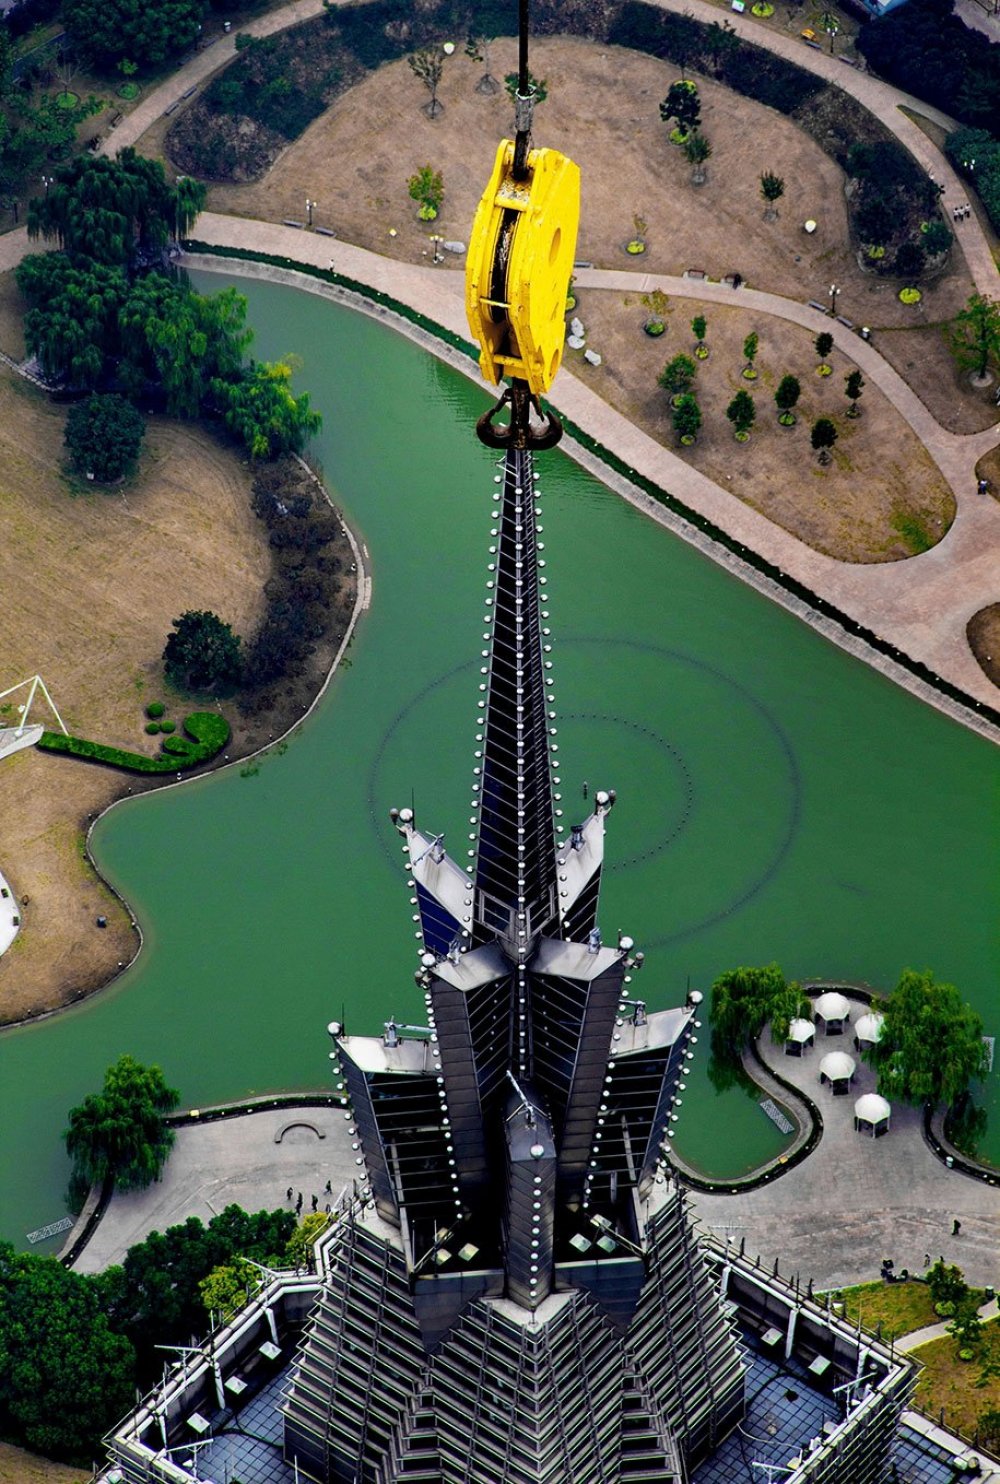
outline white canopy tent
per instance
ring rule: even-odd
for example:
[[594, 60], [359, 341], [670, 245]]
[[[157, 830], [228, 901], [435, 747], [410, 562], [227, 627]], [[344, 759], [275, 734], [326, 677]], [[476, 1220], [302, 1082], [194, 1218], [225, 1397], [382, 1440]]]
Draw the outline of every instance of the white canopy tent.
[[850, 1017], [850, 1003], [846, 997], [837, 991], [827, 991], [820, 995], [814, 1003], [814, 1009], [817, 1020], [822, 1021], [825, 1035], [842, 1034], [846, 1023]]
[[879, 1012], [871, 1011], [859, 1017], [855, 1024], [855, 1041], [859, 1049], [864, 1045], [874, 1045], [880, 1040], [885, 1016]]
[[814, 1041], [815, 1035], [815, 1027], [811, 1020], [797, 1017], [790, 1020], [789, 1026], [784, 1048], [786, 1054], [800, 1056], [810, 1049]]
[[854, 1121], [856, 1132], [869, 1133], [874, 1138], [889, 1131], [891, 1112], [890, 1103], [884, 1098], [876, 1093], [866, 1093], [857, 1099], [854, 1106]]
[[831, 1052], [824, 1056], [820, 1063], [819, 1072], [820, 1082], [827, 1081], [835, 1095], [847, 1093], [856, 1070], [855, 1059], [843, 1052]]

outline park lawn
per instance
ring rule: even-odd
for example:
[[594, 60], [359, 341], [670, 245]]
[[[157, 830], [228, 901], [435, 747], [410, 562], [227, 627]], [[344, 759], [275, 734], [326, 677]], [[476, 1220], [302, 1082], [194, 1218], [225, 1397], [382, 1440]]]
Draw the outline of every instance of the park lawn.
[[881, 1323], [884, 1340], [895, 1339], [919, 1329], [939, 1322], [939, 1317], [935, 1314], [929, 1288], [921, 1281], [886, 1283], [875, 1281], [840, 1290], [839, 1297], [844, 1306], [844, 1317], [856, 1325], [860, 1319], [863, 1328], [874, 1332], [877, 1324]]
[[[188, 609], [211, 609], [246, 634], [264, 612], [264, 585], [271, 570], [266, 531], [249, 508], [250, 468], [202, 429], [160, 418], [150, 420], [141, 467], [132, 482], [107, 492], [85, 487], [73, 494], [62, 473], [64, 410], [6, 369], [0, 374], [0, 590], [18, 597], [6, 606], [0, 690], [40, 672], [68, 729], [75, 735], [142, 752], [159, 750], [143, 732], [145, 703], [163, 698], [176, 720], [193, 708], [164, 690], [161, 655], [173, 618]], [[0, 866], [22, 906], [23, 930], [0, 962], [0, 1023], [8, 1023], [75, 1000], [103, 983], [136, 953], [137, 940], [125, 908], [95, 874], [81, 848], [87, 822], [137, 781], [73, 760], [28, 749], [6, 759], [0, 769], [0, 816], [4, 827]], [[31, 719], [52, 724], [40, 704]], [[96, 929], [96, 916], [107, 917], [107, 929]]]
[[[917, 1405], [930, 1414], [939, 1415], [944, 1408], [945, 1424], [970, 1437], [975, 1433], [979, 1417], [986, 1412], [1000, 1410], [1000, 1378], [994, 1376], [983, 1388], [976, 1385], [981, 1367], [980, 1361], [962, 1362], [957, 1357], [957, 1345], [953, 1338], [947, 1336], [927, 1343], [911, 1353], [922, 1366], [914, 1399]], [[995, 1346], [1000, 1336], [1000, 1322], [995, 1321], [984, 1327], [984, 1336], [991, 1337]]]
[[86, 1484], [90, 1477], [90, 1470], [73, 1468], [56, 1462], [5, 1443], [0, 1442], [0, 1484]]

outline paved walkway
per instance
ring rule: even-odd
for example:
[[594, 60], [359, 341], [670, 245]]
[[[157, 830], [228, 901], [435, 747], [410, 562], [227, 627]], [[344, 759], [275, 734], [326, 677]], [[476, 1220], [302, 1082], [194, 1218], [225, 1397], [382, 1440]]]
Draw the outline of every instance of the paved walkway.
[[[740, 302], [796, 320], [815, 331], [822, 323], [902, 411], [928, 447], [955, 490], [959, 513], [949, 534], [931, 551], [898, 563], [848, 564], [818, 553], [716, 484], [618, 413], [564, 367], [550, 398], [557, 409], [622, 458], [630, 468], [654, 482], [862, 624], [977, 699], [996, 706], [999, 694], [972, 657], [964, 633], [971, 614], [998, 597], [995, 553], [1000, 549], [1000, 503], [975, 494], [974, 461], [998, 441], [995, 430], [963, 438], [945, 432], [875, 349], [819, 312], [775, 296], [682, 279], [616, 270], [580, 270], [580, 284], [640, 291], [658, 282], [677, 296]], [[461, 270], [409, 264], [286, 226], [205, 213], [196, 227], [200, 239], [213, 244], [246, 248], [336, 270], [386, 293], [467, 338]], [[670, 523], [655, 506], [642, 505], [653, 516]], [[303, 286], [322, 292], [322, 286], [303, 279]]]
[[[1000, 1241], [1000, 1201], [996, 1187], [944, 1168], [923, 1140], [919, 1110], [893, 1105], [890, 1133], [876, 1139], [856, 1133], [853, 1124], [853, 1104], [861, 1093], [874, 1090], [874, 1073], [855, 1053], [850, 1036], [818, 1037], [815, 1049], [800, 1060], [764, 1043], [764, 1058], [819, 1105], [825, 1122], [821, 1143], [801, 1165], [757, 1190], [733, 1195], [692, 1193], [691, 1201], [698, 1216], [719, 1235], [745, 1240], [747, 1253], [769, 1265], [778, 1259], [784, 1275], [798, 1273], [803, 1282], [811, 1278], [819, 1288], [840, 1287], [878, 1277], [883, 1257], [892, 1258], [896, 1271], [924, 1272], [926, 1256], [959, 1264], [971, 1285], [984, 1286], [997, 1283], [997, 1252]], [[834, 1097], [818, 1080], [819, 1061], [832, 1048], [854, 1055], [858, 1067], [851, 1095]], [[960, 1235], [951, 1236], [954, 1218], [961, 1219]], [[748, 1107], [747, 1117], [760, 1118], [759, 1110]]]
[[[340, 1108], [319, 1107], [265, 1111], [181, 1128], [160, 1180], [146, 1190], [115, 1194], [93, 1236], [75, 1265], [76, 1271], [94, 1273], [121, 1261], [129, 1248], [155, 1230], [162, 1231], [195, 1215], [206, 1223], [233, 1202], [250, 1211], [294, 1207], [287, 1199], [288, 1187], [303, 1194], [303, 1214], [309, 1214], [315, 1194], [321, 1211], [360, 1173], [344, 1113]], [[332, 1185], [332, 1195], [325, 1192], [327, 1180]]]
[[[934, 1340], [944, 1337], [948, 1334], [948, 1321], [942, 1321], [911, 1332], [896, 1341], [896, 1348], [905, 1352], [910, 1352]], [[979, 1317], [984, 1323], [995, 1320], [1000, 1316], [1000, 1306], [995, 1298], [980, 1306], [978, 1310]]]

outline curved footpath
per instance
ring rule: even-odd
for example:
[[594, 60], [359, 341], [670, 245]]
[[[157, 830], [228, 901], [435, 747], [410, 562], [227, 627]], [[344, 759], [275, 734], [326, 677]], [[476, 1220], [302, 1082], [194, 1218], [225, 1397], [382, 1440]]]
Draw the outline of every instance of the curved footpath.
[[[642, 289], [660, 283], [677, 296], [744, 302], [816, 329], [821, 323], [834, 334], [837, 345], [858, 362], [918, 432], [955, 492], [958, 513], [949, 534], [929, 552], [892, 564], [848, 564], [818, 553], [722, 488], [630, 422], [564, 367], [551, 396], [555, 408], [639, 473], [903, 653], [920, 662], [976, 700], [995, 708], [1000, 696], [974, 659], [964, 634], [968, 618], [998, 597], [995, 553], [1000, 550], [1000, 504], [975, 494], [974, 462], [998, 441], [995, 429], [962, 438], [945, 432], [878, 352], [828, 316], [776, 296], [680, 278], [595, 269], [579, 271], [580, 286]], [[462, 271], [446, 267], [416, 266], [283, 225], [206, 213], [198, 221], [198, 238], [210, 245], [257, 252], [336, 271], [394, 299], [466, 339]], [[837, 642], [933, 704], [994, 740], [1000, 740], [999, 729], [953, 704], [902, 668], [831, 624], [823, 624], [773, 582], [755, 585], [802, 615]], [[647, 514], [691, 539], [693, 534], [657, 502], [614, 476], [570, 439], [566, 449]], [[314, 278], [292, 275], [280, 268], [195, 255], [191, 265], [284, 281], [335, 299], [344, 294]], [[416, 337], [478, 381], [474, 362], [430, 338]], [[717, 548], [709, 552], [746, 577], [749, 570]]]

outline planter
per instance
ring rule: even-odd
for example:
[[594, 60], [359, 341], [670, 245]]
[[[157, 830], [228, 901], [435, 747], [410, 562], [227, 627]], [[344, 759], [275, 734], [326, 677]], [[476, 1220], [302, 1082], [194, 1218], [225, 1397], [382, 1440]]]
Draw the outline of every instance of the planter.
[[778, 417], [779, 426], [787, 427], [791, 427], [795, 425], [797, 421], [795, 414], [789, 411], [781, 413]]
[[755, 368], [751, 367], [743, 368], [741, 375], [746, 381], [753, 381], [757, 379], [759, 374]]
[[679, 441], [682, 446], [688, 447], [693, 445], [696, 441], [695, 435], [687, 434], [681, 437]]
[[120, 98], [126, 101], [132, 101], [138, 97], [141, 91], [140, 85], [136, 82], [128, 81], [118, 87], [117, 94]]
[[575, 310], [578, 302], [577, 297], [573, 294], [568, 294], [565, 303], [565, 312], [569, 313]]
[[418, 208], [417, 216], [420, 221], [433, 221], [437, 219], [438, 213], [438, 209], [429, 203], [424, 203]]
[[774, 6], [765, 0], [759, 0], [751, 8], [751, 13], [758, 18], [770, 18], [774, 13]]
[[829, 377], [832, 373], [832, 367], [831, 367], [825, 363], [822, 363], [816, 367], [816, 374], [822, 377]]
[[743, 443], [749, 441], [751, 434], [749, 430], [737, 430], [735, 434], [736, 441]]
[[79, 94], [71, 90], [67, 89], [58, 93], [55, 100], [58, 107], [62, 109], [69, 110], [75, 108], [80, 100]]
[[922, 292], [918, 289], [914, 287], [905, 287], [899, 291], [898, 296], [899, 301], [905, 305], [915, 305], [922, 301]]
[[694, 355], [698, 360], [704, 361], [709, 357], [710, 351], [708, 347], [704, 345], [695, 346]]
[[662, 320], [656, 319], [649, 319], [644, 324], [643, 329], [645, 334], [653, 338], [661, 336], [666, 331], [666, 325]]
[[646, 249], [646, 245], [644, 241], [640, 239], [633, 239], [625, 244], [625, 250], [629, 255], [636, 256], [645, 253]]

